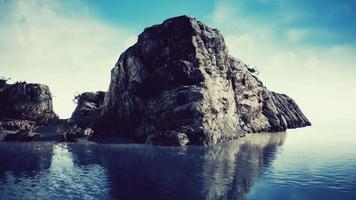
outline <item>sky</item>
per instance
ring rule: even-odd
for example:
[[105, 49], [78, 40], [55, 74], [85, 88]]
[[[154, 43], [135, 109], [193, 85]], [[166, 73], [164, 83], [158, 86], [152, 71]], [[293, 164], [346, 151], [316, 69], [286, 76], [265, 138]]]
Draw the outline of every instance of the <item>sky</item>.
[[55, 112], [62, 118], [69, 118], [76, 105], [73, 101], [74, 95], [88, 91], [107, 90], [110, 82], [110, 72], [122, 52], [137, 40], [137, 36], [145, 27], [160, 23], [165, 19], [183, 14], [193, 16], [211, 27], [219, 29], [225, 37], [230, 54], [248, 64], [255, 66], [260, 72], [259, 77], [268, 89], [287, 94], [295, 100], [311, 121], [341, 119], [355, 119], [356, 85], [356, 0], [298, 0], [293, 1], [283, 0], [175, 0], [154, 0], [150, 1], [138, 0], [103, 0], [99, 1], [87, 0], [46, 1], [42, 0], [0, 0], [0, 75], [11, 78], [10, 82], [23, 81], [47, 84], [53, 95]]

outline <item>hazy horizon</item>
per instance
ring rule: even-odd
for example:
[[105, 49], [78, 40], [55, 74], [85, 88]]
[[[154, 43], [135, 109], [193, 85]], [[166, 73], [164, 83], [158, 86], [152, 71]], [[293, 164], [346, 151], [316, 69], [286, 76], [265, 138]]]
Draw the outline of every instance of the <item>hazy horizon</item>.
[[356, 14], [352, 11], [356, 9], [356, 3], [349, 1], [309, 1], [305, 0], [296, 2], [275, 0], [229, 1], [182, 1], [176, 2], [156, 1], [151, 2], [141, 1], [99, 1], [14, 1], [0, 0], [0, 75], [11, 78], [10, 82], [23, 81], [45, 84], [49, 86], [54, 98], [54, 110], [62, 118], [69, 118], [75, 107], [73, 100], [75, 94], [90, 91], [107, 90], [110, 82], [110, 72], [122, 52], [136, 41], [138, 35], [146, 27], [161, 23], [165, 19], [181, 15], [191, 15], [211, 27], [219, 29], [224, 36], [231, 55], [250, 65], [256, 66], [260, 73], [259, 77], [266, 87], [273, 91], [286, 94], [293, 98], [312, 122], [321, 119], [355, 119], [356, 83]]

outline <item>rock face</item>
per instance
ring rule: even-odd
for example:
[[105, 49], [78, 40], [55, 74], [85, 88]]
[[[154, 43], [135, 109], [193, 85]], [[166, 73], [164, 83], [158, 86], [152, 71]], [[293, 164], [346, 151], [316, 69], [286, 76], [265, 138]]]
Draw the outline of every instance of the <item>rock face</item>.
[[52, 101], [52, 97], [50, 92], [48, 86], [40, 84], [29, 84], [25, 82], [20, 82], [13, 84], [1, 84], [0, 91], [0, 118], [8, 118], [26, 120], [34, 121], [39, 125], [45, 124], [54, 120], [57, 119], [57, 115], [53, 112]]
[[60, 128], [63, 134], [63, 138], [65, 141], [76, 142], [77, 138], [84, 137], [91, 137], [94, 132], [92, 128], [97, 120], [101, 115], [102, 108], [104, 100], [105, 92], [99, 91], [95, 93], [91, 92], [86, 92], [76, 96], [75, 98], [77, 102], [77, 106], [72, 115], [70, 119], [62, 121]]
[[36, 124], [35, 123], [34, 121], [27, 120], [9, 119], [2, 119], [0, 122], [0, 132], [1, 130], [16, 131], [28, 131], [34, 129]]
[[241, 137], [246, 133], [270, 131], [282, 131], [287, 129], [307, 126], [311, 124], [300, 110], [295, 102], [287, 96], [269, 91], [246, 64], [230, 56], [223, 37], [218, 30], [210, 28], [194, 18], [186, 16], [181, 16], [166, 20], [161, 24], [147, 28], [139, 35], [137, 43], [126, 50], [120, 57], [111, 73], [111, 81], [109, 89], [105, 96], [101, 119], [95, 128], [102, 135], [106, 134], [124, 136], [142, 142], [165, 145], [206, 144], [214, 144]]
[[29, 131], [23, 131], [21, 130], [14, 134], [9, 134], [4, 137], [3, 141], [20, 141], [27, 142], [39, 139], [40, 138], [40, 134]]
[[6, 140], [10, 141], [14, 140], [29, 141], [34, 136], [28, 133], [36, 127], [40, 125], [44, 125], [49, 123], [54, 122], [58, 119], [57, 115], [53, 112], [52, 103], [52, 98], [48, 86], [40, 84], [28, 84], [24, 82], [18, 82], [14, 84], [7, 84], [5, 79], [0, 80], [0, 131], [18, 131], [18, 134], [10, 135]]
[[79, 95], [74, 98], [77, 100], [77, 106], [73, 113], [72, 112], [71, 121], [83, 127], [93, 126], [92, 125], [93, 121], [95, 121], [95, 118], [100, 115], [103, 103], [104, 102], [105, 92], [99, 91], [95, 93], [91, 92], [86, 92]]

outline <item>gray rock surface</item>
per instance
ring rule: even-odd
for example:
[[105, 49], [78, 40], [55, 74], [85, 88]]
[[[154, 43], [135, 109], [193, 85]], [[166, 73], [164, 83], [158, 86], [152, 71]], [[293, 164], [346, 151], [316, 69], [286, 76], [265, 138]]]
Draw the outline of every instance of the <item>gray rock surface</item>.
[[7, 142], [14, 141], [20, 141], [27, 142], [37, 140], [41, 139], [40, 138], [40, 134], [29, 131], [24, 131], [22, 130], [12, 134], [8, 134], [4, 137], [3, 141], [9, 141]]
[[230, 56], [223, 37], [218, 30], [209, 27], [194, 18], [186, 16], [181, 16], [166, 20], [161, 24], [147, 28], [139, 35], [137, 43], [126, 50], [120, 57], [111, 73], [111, 80], [109, 89], [105, 96], [101, 119], [98, 120], [95, 127], [96, 135], [116, 135], [134, 139], [140, 142], [165, 145], [213, 144], [239, 138], [246, 133], [270, 131], [280, 131], [292, 128], [308, 126], [310, 123], [300, 110], [295, 102], [287, 96], [269, 91], [257, 77], [255, 71], [241, 61]]
[[62, 131], [64, 141], [75, 142], [78, 138], [85, 137], [90, 137], [94, 134], [94, 130], [91, 128], [94, 126], [94, 122], [97, 121], [98, 117], [100, 118], [104, 99], [105, 92], [99, 91], [97, 92], [87, 92], [77, 95], [75, 98], [77, 106], [69, 120], [62, 120], [60, 127], [61, 133]]
[[48, 86], [40, 84], [35, 84], [23, 82], [18, 82], [14, 84], [7, 84], [5, 80], [0, 80], [0, 118], [5, 118], [9, 119], [34, 121], [38, 125], [42, 125], [54, 121], [59, 117], [54, 113], [52, 105], [52, 97]]
[[93, 92], [86, 92], [79, 95], [75, 97], [75, 98], [77, 102], [77, 106], [73, 113], [72, 114], [71, 119], [70, 117], [72, 123], [75, 123], [83, 127], [91, 127], [93, 122], [93, 120], [94, 122], [96, 117], [100, 116], [101, 111], [104, 100], [105, 92], [99, 91], [95, 93]]
[[54, 112], [52, 106], [52, 97], [50, 92], [48, 86], [40, 84], [29, 84], [25, 82], [17, 82], [14, 84], [8, 84], [6, 79], [0, 78], [0, 131], [4, 141], [31, 141], [39, 138], [39, 134], [32, 132], [36, 127], [47, 125], [51, 123], [55, 123], [58, 119], [57, 115]]
[[0, 131], [29, 131], [35, 128], [36, 123], [33, 121], [28, 120], [10, 119], [1, 119], [0, 122]]
[[60, 128], [61, 132], [63, 137], [62, 136], [63, 141], [70, 142], [76, 142], [78, 138], [87, 137], [89, 137], [88, 138], [93, 136], [94, 132], [92, 128], [88, 128], [82, 127], [77, 124], [69, 123], [67, 122], [66, 124], [62, 124], [62, 125]]

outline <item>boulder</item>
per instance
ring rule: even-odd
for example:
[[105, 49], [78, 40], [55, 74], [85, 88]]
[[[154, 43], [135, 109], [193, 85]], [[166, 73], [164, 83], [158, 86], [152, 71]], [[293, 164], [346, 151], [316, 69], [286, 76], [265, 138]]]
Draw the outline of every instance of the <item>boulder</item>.
[[63, 141], [70, 142], [76, 142], [79, 137], [81, 137], [83, 129], [76, 124], [74, 124], [72, 125], [68, 123], [66, 128], [63, 128], [61, 132], [62, 132], [63, 136]]
[[94, 127], [95, 135], [113, 135], [135, 139], [136, 141], [162, 145], [187, 145], [195, 144], [199, 145], [214, 144], [238, 138], [252, 132], [278, 131], [311, 125], [294, 101], [287, 96], [269, 91], [258, 78], [255, 70], [241, 61], [230, 56], [223, 37], [217, 29], [211, 28], [194, 18], [186, 16], [179, 16], [165, 21], [161, 24], [146, 28], [139, 36], [137, 42], [122, 53], [111, 73], [111, 82], [102, 107], [101, 116], [97, 120]]
[[188, 144], [189, 143], [189, 139], [187, 135], [184, 133], [182, 133], [174, 131], [165, 131], [167, 132], [163, 132], [156, 134], [157, 133], [153, 134], [148, 135], [148, 136], [145, 143], [148, 144], [152, 145], [167, 146], [184, 146]]
[[89, 138], [93, 136], [94, 132], [92, 128], [88, 128], [82, 127], [77, 124], [73, 124], [72, 122], [62, 122], [59, 128], [59, 133], [60, 131], [63, 137], [63, 139], [61, 140], [68, 142], [76, 142], [78, 138], [86, 137]]
[[85, 137], [91, 137], [92, 136], [94, 132], [92, 128], [85, 128], [82, 132], [82, 136]]

